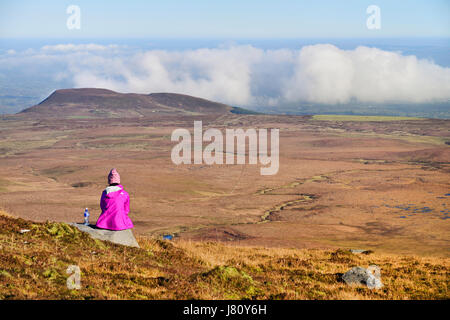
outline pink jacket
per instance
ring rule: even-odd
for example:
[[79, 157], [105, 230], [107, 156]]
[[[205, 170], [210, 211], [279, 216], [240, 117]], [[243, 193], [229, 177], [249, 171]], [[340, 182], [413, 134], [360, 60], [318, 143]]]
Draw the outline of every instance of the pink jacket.
[[110, 186], [105, 189], [102, 194], [101, 198], [100, 205], [102, 212], [100, 216], [97, 221], [96, 226], [101, 229], [118, 230], [132, 229], [134, 226], [131, 220], [128, 216], [129, 210], [129, 197], [128, 193], [124, 190], [122, 185], [118, 185], [116, 186]]

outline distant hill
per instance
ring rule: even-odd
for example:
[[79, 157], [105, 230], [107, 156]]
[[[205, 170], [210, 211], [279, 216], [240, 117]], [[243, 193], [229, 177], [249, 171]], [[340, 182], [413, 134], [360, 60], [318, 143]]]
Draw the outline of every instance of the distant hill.
[[[214, 114], [243, 113], [242, 109], [204, 99], [182, 94], [168, 93], [137, 94], [133, 93], [120, 93], [105, 89], [93, 88], [83, 88], [79, 89], [65, 89], [57, 90], [40, 103], [24, 110], [19, 113], [42, 117], [97, 118], [132, 117], [139, 117], [157, 114], [174, 114], [178, 115], [197, 114]], [[248, 111], [249, 115], [253, 112]]]
[[301, 103], [281, 104], [274, 106], [259, 106], [254, 110], [268, 114], [303, 115], [349, 115], [372, 116], [416, 117], [423, 118], [450, 119], [450, 101], [443, 102], [425, 103], [406, 103], [408, 104], [393, 103], [375, 104], [355, 102], [344, 104], [337, 104], [331, 105], [323, 104]]

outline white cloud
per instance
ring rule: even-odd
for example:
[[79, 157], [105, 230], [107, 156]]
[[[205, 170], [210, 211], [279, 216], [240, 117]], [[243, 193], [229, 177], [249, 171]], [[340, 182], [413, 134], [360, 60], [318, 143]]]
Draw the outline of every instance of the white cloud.
[[150, 93], [155, 92], [173, 92], [189, 94], [234, 105], [272, 105], [301, 102], [336, 104], [357, 101], [369, 103], [399, 102], [404, 103], [422, 103], [438, 101], [448, 101], [450, 97], [450, 68], [442, 67], [430, 61], [369, 47], [359, 47], [353, 50], [343, 50], [329, 44], [306, 46], [298, 50], [285, 49], [265, 50], [249, 46], [233, 46], [216, 48], [178, 51], [153, 50], [139, 52], [122, 50], [121, 46], [111, 45], [107, 46], [92, 44], [83, 45], [63, 44], [43, 47], [40, 51], [0, 57], [0, 68], [4, 65], [34, 69], [40, 68], [53, 74], [53, 79], [72, 79], [74, 87], [100, 87], [122, 92]]
[[156, 50], [140, 53], [124, 59], [112, 57], [108, 58], [93, 57], [84, 61], [82, 65], [75, 63], [71, 63], [71, 70], [74, 76], [74, 82], [76, 86], [83, 87], [97, 86], [119, 91], [146, 93], [153, 92], [179, 92], [235, 104], [247, 104], [253, 100], [250, 89], [252, 65], [264, 54], [261, 50], [245, 46], [226, 49], [203, 49], [179, 52], [172, 52]]
[[178, 52], [154, 50], [145, 52], [126, 58], [113, 57], [102, 59], [96, 57], [83, 66], [73, 65], [74, 82], [79, 87], [100, 86], [119, 91], [138, 92], [180, 92], [239, 105], [270, 104], [301, 101], [332, 104], [349, 102], [353, 100], [372, 103], [395, 102], [425, 102], [450, 100], [450, 68], [445, 68], [426, 60], [420, 60], [413, 56], [404, 56], [399, 53], [380, 50], [375, 48], [359, 47], [353, 50], [343, 50], [329, 44], [319, 45], [306, 46], [299, 50], [264, 50], [248, 46], [236, 46], [218, 49], [202, 49]]
[[67, 44], [47, 45], [42, 47], [41, 49], [45, 51], [58, 51], [62, 52], [77, 51], [99, 51], [111, 49], [118, 48], [118, 45], [113, 45], [115, 44], [105, 46], [105, 45], [94, 44], [92, 43], [90, 44]]
[[343, 50], [331, 45], [315, 45], [302, 48], [296, 58], [294, 75], [287, 84], [284, 91], [286, 99], [290, 101], [304, 100], [321, 103], [345, 103], [353, 99], [363, 102], [373, 102], [377, 103], [390, 102], [411, 102], [415, 103], [446, 100], [450, 99], [450, 68], [444, 68], [426, 60], [419, 60], [414, 56], [404, 56], [399, 53], [380, 50], [375, 48], [359, 47], [354, 50]]

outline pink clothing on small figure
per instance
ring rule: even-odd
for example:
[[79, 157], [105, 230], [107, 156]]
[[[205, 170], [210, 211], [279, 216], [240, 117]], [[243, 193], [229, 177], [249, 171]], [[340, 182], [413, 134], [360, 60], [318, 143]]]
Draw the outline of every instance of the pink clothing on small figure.
[[114, 167], [110, 172], [108, 176], [108, 183], [111, 184], [115, 183], [120, 184], [120, 176], [116, 169]]
[[[124, 190], [122, 185], [109, 185], [103, 192], [101, 198], [100, 205], [102, 212], [97, 221], [96, 225], [98, 228], [112, 230], [121, 230], [130, 229], [134, 227], [132, 222], [128, 215], [129, 211], [129, 203], [130, 201], [128, 193]], [[108, 177], [109, 183], [120, 183], [120, 177], [118, 173], [115, 169], [112, 169]]]

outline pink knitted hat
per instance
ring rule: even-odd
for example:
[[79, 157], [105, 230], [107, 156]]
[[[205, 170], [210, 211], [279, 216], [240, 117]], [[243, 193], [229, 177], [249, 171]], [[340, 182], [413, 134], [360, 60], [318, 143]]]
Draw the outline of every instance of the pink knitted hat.
[[114, 167], [110, 172], [108, 176], [108, 182], [109, 184], [116, 183], [120, 183], [120, 176], [116, 169]]

